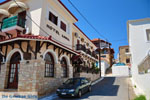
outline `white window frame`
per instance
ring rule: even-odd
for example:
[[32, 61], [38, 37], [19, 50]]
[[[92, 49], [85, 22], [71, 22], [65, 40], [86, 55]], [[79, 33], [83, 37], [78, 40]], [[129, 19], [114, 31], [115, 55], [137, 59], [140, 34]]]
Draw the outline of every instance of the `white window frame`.
[[51, 12], [56, 16], [58, 17], [57, 23], [56, 27], [57, 25], [60, 29], [65, 32], [63, 29], [61, 29], [61, 21], [64, 21], [62, 22], [66, 24], [66, 33], [69, 34], [70, 34], [69, 29], [69, 24], [64, 18], [64, 17], [58, 14], [57, 11], [56, 11], [51, 7], [48, 5], [47, 5], [46, 18], [48, 21], [49, 19], [49, 12]]
[[[148, 35], [149, 34], [149, 36], [150, 36], [150, 30], [150, 29], [148, 29], [146, 29], [146, 38], [147, 42], [150, 42], [150, 37], [148, 41]], [[147, 31], [148, 30], [149, 32], [149, 33]]]
[[61, 18], [60, 21], [60, 29], [64, 31], [65, 30], [61, 29], [61, 20], [65, 25], [66, 23], [66, 33], [70, 34], [69, 33], [69, 29], [68, 31], [69, 27], [68, 29], [68, 24], [65, 20]]

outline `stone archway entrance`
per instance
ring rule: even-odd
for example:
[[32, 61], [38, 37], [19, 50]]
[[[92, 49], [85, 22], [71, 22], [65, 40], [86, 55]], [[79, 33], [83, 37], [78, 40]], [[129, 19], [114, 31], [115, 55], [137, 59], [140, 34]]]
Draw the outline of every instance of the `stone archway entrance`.
[[19, 52], [17, 52], [13, 54], [10, 60], [9, 72], [8, 81], [8, 88], [11, 89], [17, 89], [18, 87], [18, 77], [20, 66], [20, 64], [21, 56]]

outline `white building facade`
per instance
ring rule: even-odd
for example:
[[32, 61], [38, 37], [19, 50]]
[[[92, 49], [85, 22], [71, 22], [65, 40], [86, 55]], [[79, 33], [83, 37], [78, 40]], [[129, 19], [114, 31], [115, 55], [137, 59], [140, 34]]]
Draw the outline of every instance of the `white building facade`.
[[146, 95], [148, 99], [150, 96], [150, 84], [149, 86], [150, 80], [150, 72], [149, 74], [150, 64], [149, 56], [150, 52], [150, 18], [146, 18], [146, 19], [135, 20], [129, 21], [127, 22], [128, 30], [128, 36], [129, 46], [131, 53], [131, 64], [132, 78], [135, 83], [135, 85], [142, 91], [140, 91], [141, 93]]

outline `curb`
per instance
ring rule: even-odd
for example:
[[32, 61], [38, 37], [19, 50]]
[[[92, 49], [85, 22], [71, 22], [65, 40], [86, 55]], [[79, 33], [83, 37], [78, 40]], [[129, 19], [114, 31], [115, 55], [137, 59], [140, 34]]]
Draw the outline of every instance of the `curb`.
[[101, 78], [93, 82], [92, 81], [92, 86], [96, 84], [104, 79], [104, 77], [101, 77]]

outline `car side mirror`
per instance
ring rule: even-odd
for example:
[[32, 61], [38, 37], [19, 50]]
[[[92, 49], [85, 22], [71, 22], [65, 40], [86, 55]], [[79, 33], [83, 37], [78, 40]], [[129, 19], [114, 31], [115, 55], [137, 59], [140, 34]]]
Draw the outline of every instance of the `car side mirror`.
[[84, 83], [81, 83], [81, 85], [84, 85]]

